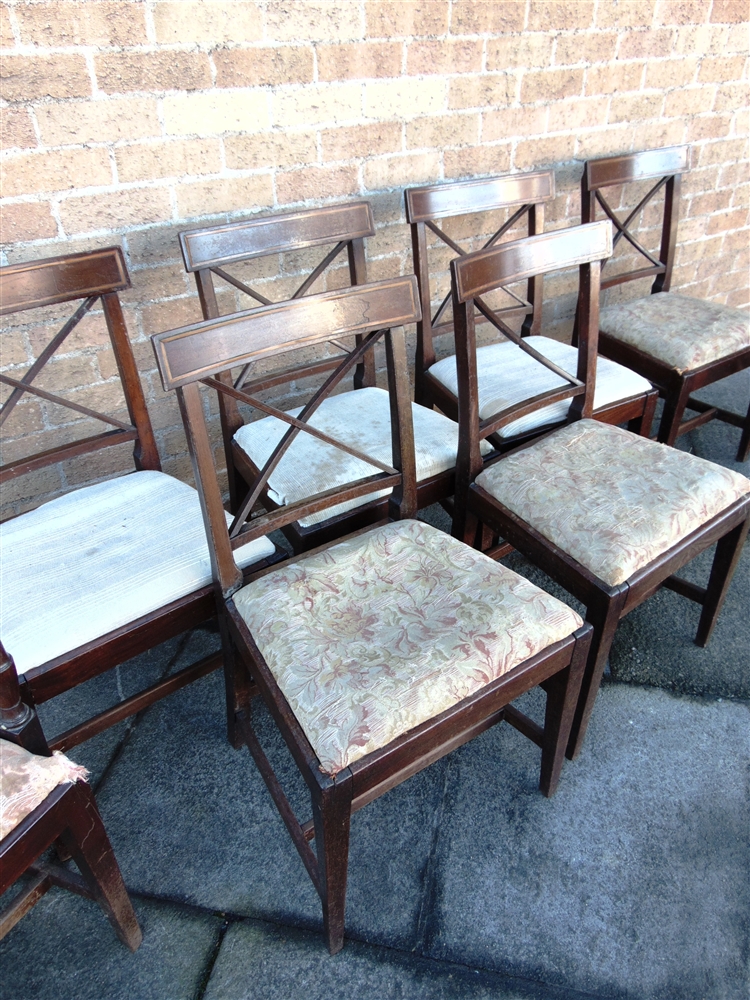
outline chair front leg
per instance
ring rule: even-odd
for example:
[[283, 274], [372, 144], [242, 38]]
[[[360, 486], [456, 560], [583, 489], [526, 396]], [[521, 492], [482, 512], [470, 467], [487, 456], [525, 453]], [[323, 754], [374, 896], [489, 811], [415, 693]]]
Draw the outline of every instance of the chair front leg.
[[659, 394], [657, 389], [647, 394], [644, 403], [644, 410], [641, 416], [634, 418], [628, 422], [628, 430], [640, 436], [650, 437], [652, 425]]
[[702, 605], [702, 610], [695, 641], [698, 646], [705, 647], [709, 640], [721, 610], [746, 538], [750, 524], [750, 515], [738, 525], [718, 541], [706, 592]]
[[313, 812], [319, 879], [319, 892], [322, 900], [324, 930], [330, 954], [334, 955], [342, 949], [344, 942], [344, 923], [351, 810], [351, 773], [342, 771], [336, 779], [323, 787], [318, 801], [313, 797]]
[[97, 901], [106, 914], [119, 939], [132, 951], [136, 951], [142, 941], [142, 935], [118, 865], [99, 813], [90, 787], [82, 782], [76, 782], [69, 791], [68, 823], [60, 838], [89, 885]]
[[552, 797], [557, 789], [583, 677], [591, 643], [593, 631], [590, 625], [585, 625], [578, 633], [571, 661], [568, 667], [549, 678], [545, 686], [547, 695], [540, 779], [540, 789], [546, 797]]
[[736, 457], [736, 461], [741, 462], [745, 462], [750, 456], [750, 404], [743, 424], [742, 433]]
[[669, 388], [665, 394], [665, 403], [658, 431], [657, 440], [670, 446], [674, 446], [679, 434], [681, 421], [690, 395], [689, 383], [683, 379], [679, 389], [675, 386]]
[[258, 692], [249, 671], [233, 642], [225, 613], [220, 609], [219, 619], [223, 659], [227, 720], [227, 734], [230, 744], [237, 750], [245, 744], [235, 721], [239, 713], [244, 712], [250, 718], [252, 696]]

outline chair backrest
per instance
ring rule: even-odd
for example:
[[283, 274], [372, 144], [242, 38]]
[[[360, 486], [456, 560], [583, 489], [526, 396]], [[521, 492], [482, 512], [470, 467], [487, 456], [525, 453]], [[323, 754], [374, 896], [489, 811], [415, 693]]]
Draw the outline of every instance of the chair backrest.
[[[23, 375], [17, 378], [7, 370], [0, 374], [0, 382], [11, 389], [0, 410], [0, 423], [6, 436], [13, 428], [8, 419], [16, 411], [17, 404], [26, 396], [64, 407], [76, 414], [105, 423], [110, 429], [94, 435], [71, 440], [33, 454], [16, 455], [0, 468], [0, 483], [54, 464], [127, 442], [134, 441], [133, 458], [136, 469], [160, 470], [160, 462], [137, 368], [117, 292], [130, 287], [130, 281], [120, 247], [109, 247], [100, 250], [34, 261], [0, 268], [0, 314], [5, 315], [80, 301], [72, 315], [49, 340]], [[46, 365], [65, 344], [82, 319], [99, 303], [102, 308], [129, 419], [129, 423], [38, 386], [39, 377]], [[33, 313], [26, 323], [32, 329], [40, 323]], [[24, 443], [23, 433], [14, 443], [14, 450]]]
[[[278, 255], [311, 250], [333, 244], [331, 248], [286, 299], [303, 297], [346, 250], [350, 282], [353, 286], [367, 282], [364, 238], [375, 233], [372, 210], [368, 201], [361, 201], [269, 216], [263, 216], [223, 225], [184, 231], [179, 237], [185, 267], [188, 272], [194, 273], [204, 319], [215, 319], [221, 314], [214, 281], [216, 277], [263, 305], [271, 305], [271, 300], [226, 268]], [[221, 397], [219, 401], [223, 437], [227, 464], [231, 465], [231, 440], [244, 421], [234, 399]], [[312, 372], [306, 371], [306, 366], [291, 368], [286, 379], [278, 378], [276, 383], [291, 382], [334, 366], [341, 360], [339, 355], [317, 361]], [[353, 373], [354, 388], [375, 385], [375, 368], [373, 356], [369, 354]], [[235, 485], [230, 474], [230, 488]]]
[[[613, 245], [615, 250], [623, 237], [637, 253], [639, 266], [610, 277], [602, 277], [601, 284], [602, 289], [639, 279], [653, 277], [652, 293], [669, 290], [676, 247], [681, 176], [687, 168], [688, 146], [677, 146], [631, 154], [586, 161], [581, 183], [582, 223], [594, 222], [596, 215], [597, 203], [616, 228]], [[631, 231], [631, 224], [663, 188], [664, 197], [660, 228], [660, 246], [658, 257], [643, 245]], [[615, 212], [620, 206], [610, 206], [602, 191], [608, 188], [621, 188], [633, 182], [655, 181], [622, 221]], [[642, 266], [644, 258], [648, 266]]]
[[[598, 334], [601, 261], [612, 254], [612, 228], [608, 221], [602, 220], [596, 223], [544, 233], [466, 255], [451, 262], [458, 381], [459, 451], [457, 466], [457, 490], [465, 488], [484, 466], [479, 443], [513, 420], [562, 400], [573, 399], [568, 420], [591, 416], [593, 410]], [[512, 335], [517, 346], [568, 383], [540, 394], [481, 420], [479, 416], [475, 321], [475, 302], [478, 297], [504, 284], [577, 266], [579, 270], [579, 308], [580, 325], [577, 372], [575, 378], [541, 355], [520, 336]]]
[[[405, 190], [406, 216], [411, 226], [414, 269], [419, 282], [422, 319], [417, 326], [417, 348], [415, 364], [416, 395], [419, 402], [423, 396], [422, 385], [424, 374], [436, 360], [434, 337], [453, 330], [453, 322], [444, 319], [451, 297], [450, 291], [444, 296], [433, 316], [432, 307], [431, 269], [428, 254], [427, 229], [459, 257], [467, 252], [437, 225], [436, 220], [450, 219], [471, 214], [515, 209], [484, 245], [486, 249], [492, 246], [527, 216], [527, 235], [536, 235], [544, 231], [544, 205], [555, 198], [554, 174], [551, 170], [532, 173], [503, 176], [483, 180], [460, 182]], [[539, 334], [541, 321], [534, 309], [534, 302], [542, 299], [542, 276], [536, 276], [528, 281], [526, 300], [505, 288], [513, 301], [509, 306], [491, 311], [485, 303], [477, 304], [482, 320], [492, 323], [502, 333], [507, 332], [505, 321], [524, 315], [522, 335]]]
[[[420, 312], [415, 276], [406, 276], [268, 305], [156, 335], [152, 339], [165, 390], [177, 390], [209, 538], [214, 578], [225, 597], [241, 586], [242, 576], [234, 561], [232, 550], [291, 522], [348, 501], [392, 488], [390, 511], [394, 517], [411, 517], [416, 509], [416, 476], [407, 361], [402, 324], [417, 322]], [[199, 387], [200, 383], [288, 424], [287, 431], [259, 473], [228, 529], [226, 522]], [[308, 420], [351, 370], [384, 339], [391, 403], [392, 465], [376, 460], [310, 426]], [[299, 433], [303, 431], [364, 461], [373, 467], [375, 474], [267, 512], [252, 512], [274, 469]], [[247, 369], [292, 351], [355, 334], [360, 342], [341, 359], [296, 418], [289, 415], [242, 389], [240, 380]], [[217, 376], [240, 367], [241, 375], [233, 385], [219, 380]]]

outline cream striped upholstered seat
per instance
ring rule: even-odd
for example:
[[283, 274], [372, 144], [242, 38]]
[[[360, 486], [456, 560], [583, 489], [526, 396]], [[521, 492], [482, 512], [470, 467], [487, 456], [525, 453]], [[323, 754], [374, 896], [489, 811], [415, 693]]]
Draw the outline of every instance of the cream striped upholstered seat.
[[[522, 351], [510, 341], [479, 347], [477, 354], [479, 417], [484, 420], [513, 405], [565, 384], [564, 380]], [[600, 408], [630, 397], [641, 395], [652, 388], [646, 379], [625, 367], [600, 356], [597, 363], [594, 409]], [[565, 420], [570, 401], [561, 401], [522, 417], [503, 427], [497, 432], [499, 437], [508, 438]], [[578, 352], [576, 348], [543, 336], [529, 336], [526, 342], [560, 367], [574, 375], [577, 369]], [[429, 373], [457, 397], [458, 391], [456, 360], [453, 355], [431, 366]]]
[[[2, 613], [0, 638], [21, 673], [95, 639], [212, 583], [211, 565], [198, 495], [193, 488], [161, 472], [143, 471], [77, 490], [0, 525], [0, 606]], [[273, 544], [264, 537], [236, 551], [238, 564], [243, 568], [275, 552]]]

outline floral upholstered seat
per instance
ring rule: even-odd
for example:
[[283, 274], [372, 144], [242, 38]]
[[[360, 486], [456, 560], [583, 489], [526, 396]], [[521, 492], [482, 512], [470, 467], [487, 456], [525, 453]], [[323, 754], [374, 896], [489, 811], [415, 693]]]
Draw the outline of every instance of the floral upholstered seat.
[[85, 779], [88, 773], [84, 767], [75, 764], [61, 753], [56, 751], [51, 757], [38, 756], [4, 739], [0, 739], [0, 839], [4, 838], [50, 794], [58, 785]]
[[600, 313], [600, 330], [630, 346], [642, 351], [673, 367], [679, 373], [688, 372], [734, 353], [750, 346], [750, 315], [745, 311], [698, 299], [666, 292], [660, 292], [645, 297], [603, 308]]
[[[564, 380], [509, 341], [480, 347], [477, 351], [479, 418], [486, 419], [509, 407], [566, 384]], [[597, 361], [594, 408], [598, 409], [622, 400], [648, 392], [653, 387], [646, 379], [627, 368], [600, 356]], [[497, 431], [500, 438], [507, 438], [555, 423], [564, 421], [571, 404], [570, 400], [564, 400], [521, 417]], [[575, 377], [578, 361], [578, 348], [541, 336], [531, 336], [525, 339], [527, 344]], [[454, 395], [458, 396], [458, 381], [455, 357], [448, 357], [429, 368], [429, 373]]]
[[326, 772], [332, 775], [476, 692], [524, 660], [573, 633], [583, 622], [570, 608], [503, 566], [421, 521], [407, 520], [375, 528], [257, 579], [234, 595], [235, 604]]
[[558, 547], [612, 587], [623, 582], [678, 541], [750, 492], [750, 480], [734, 471], [598, 421], [580, 420], [503, 459], [477, 477], [476, 483]]
[[[302, 431], [294, 440], [269, 479], [269, 493], [276, 503], [287, 504], [374, 474], [380, 470]], [[392, 462], [391, 427], [389, 394], [381, 388], [367, 387], [326, 398], [310, 420], [311, 426], [388, 465]], [[418, 482], [455, 467], [458, 444], [458, 425], [443, 414], [412, 403]], [[233, 439], [258, 468], [263, 466], [290, 425], [270, 416], [242, 426]], [[335, 506], [301, 520], [302, 527], [314, 524], [391, 492], [382, 491]], [[300, 407], [287, 412], [295, 417], [302, 411]]]

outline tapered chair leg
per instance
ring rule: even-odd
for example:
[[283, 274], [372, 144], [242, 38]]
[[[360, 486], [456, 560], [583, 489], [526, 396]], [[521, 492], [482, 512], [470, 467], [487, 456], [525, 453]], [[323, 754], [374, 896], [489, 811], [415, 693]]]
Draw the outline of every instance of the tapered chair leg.
[[665, 402], [657, 436], [657, 440], [670, 446], [674, 446], [678, 436], [681, 422], [690, 394], [688, 383], [683, 383], [678, 392], [668, 392], [665, 398]]
[[552, 676], [545, 684], [547, 695], [540, 779], [540, 790], [548, 798], [554, 795], [558, 785], [588, 656], [593, 632], [590, 626], [585, 626], [579, 632], [571, 664], [567, 669]]
[[257, 691], [246, 666], [235, 649], [225, 615], [219, 614], [224, 672], [227, 719], [227, 734], [229, 743], [237, 750], [244, 745], [244, 740], [238, 729], [236, 721], [238, 714], [243, 713], [250, 719], [252, 695]]
[[746, 538], [750, 524], [749, 517], [718, 541], [695, 640], [697, 645], [705, 647], [709, 640], [721, 610]]
[[313, 801], [313, 813], [321, 899], [323, 910], [324, 931], [330, 953], [334, 955], [344, 947], [344, 923], [348, 862], [351, 807], [351, 776], [340, 774], [336, 781], [323, 788], [319, 804]]
[[118, 937], [131, 951], [135, 951], [141, 943], [142, 935], [113, 851], [100, 816], [90, 786], [78, 781], [70, 790], [71, 799], [68, 828], [59, 836], [91, 889], [95, 898], [106, 914]]
[[743, 426], [741, 438], [736, 457], [736, 461], [741, 462], [745, 462], [750, 456], [750, 404], [746, 416]]
[[612, 643], [627, 593], [627, 587], [623, 586], [621, 590], [609, 597], [603, 595], [600, 607], [592, 606], [587, 607], [586, 619], [593, 627], [593, 636], [566, 752], [568, 759], [574, 760], [580, 752], [590, 718], [598, 692]]
[[628, 422], [628, 430], [640, 436], [650, 437], [656, 406], [658, 399], [658, 392], [655, 391], [647, 396], [645, 401], [644, 412], [641, 416], [633, 419]]

